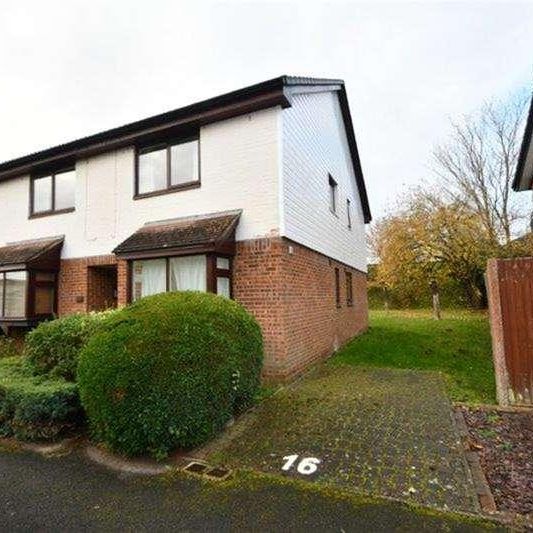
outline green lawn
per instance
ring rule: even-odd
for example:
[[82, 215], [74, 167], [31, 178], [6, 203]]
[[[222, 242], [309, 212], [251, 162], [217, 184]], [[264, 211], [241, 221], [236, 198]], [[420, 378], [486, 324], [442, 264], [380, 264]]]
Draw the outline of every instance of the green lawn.
[[439, 321], [432, 319], [430, 311], [370, 311], [370, 330], [348, 344], [332, 359], [330, 364], [342, 364], [442, 371], [447, 378], [449, 394], [453, 400], [476, 403], [495, 403], [495, 386], [491, 352], [491, 343], [488, 319], [485, 314], [465, 311], [451, 311], [443, 313], [443, 319]]

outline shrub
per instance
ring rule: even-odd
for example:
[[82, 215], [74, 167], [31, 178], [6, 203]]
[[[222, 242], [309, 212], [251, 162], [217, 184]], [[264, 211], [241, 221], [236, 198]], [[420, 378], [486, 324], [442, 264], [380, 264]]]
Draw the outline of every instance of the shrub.
[[0, 436], [5, 437], [13, 436], [22, 440], [53, 440], [75, 429], [83, 420], [83, 412], [80, 404], [76, 385], [60, 379], [48, 379], [31, 375], [24, 366], [20, 358], [6, 358], [0, 360]]
[[4, 335], [0, 331], [0, 358], [14, 357], [20, 355], [20, 348], [16, 341], [13, 339]]
[[27, 334], [24, 355], [34, 374], [39, 375], [48, 375], [52, 377], [61, 377], [69, 381], [75, 381], [77, 365], [80, 351], [105, 317], [109, 315], [109, 311], [101, 313], [77, 314], [41, 323], [33, 330]]
[[261, 331], [256, 321], [236, 302], [211, 294], [194, 292], [160, 294], [142, 299], [107, 319], [82, 351], [78, 368], [80, 394], [94, 437], [106, 443], [114, 450], [131, 455], [148, 452], [157, 457], [163, 456], [176, 447], [190, 448], [204, 443], [222, 429], [234, 413], [241, 411], [251, 404], [258, 389], [263, 353]]

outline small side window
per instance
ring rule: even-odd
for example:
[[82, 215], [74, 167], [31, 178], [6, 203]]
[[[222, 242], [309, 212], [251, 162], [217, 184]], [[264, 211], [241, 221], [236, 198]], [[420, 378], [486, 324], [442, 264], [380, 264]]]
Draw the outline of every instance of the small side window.
[[328, 175], [329, 191], [329, 199], [330, 209], [332, 213], [337, 213], [337, 203], [338, 186], [336, 182], [331, 175]]
[[339, 268], [335, 268], [335, 297], [337, 309], [341, 307], [340, 282], [340, 273]]
[[351, 272], [345, 271], [346, 289], [346, 296], [347, 306], [350, 306], [349, 307], [353, 306], [353, 291], [352, 278], [352, 274]]

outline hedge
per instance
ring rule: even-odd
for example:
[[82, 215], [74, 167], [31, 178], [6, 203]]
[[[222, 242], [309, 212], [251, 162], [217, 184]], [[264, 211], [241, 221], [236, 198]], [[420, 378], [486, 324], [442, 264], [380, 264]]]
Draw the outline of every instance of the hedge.
[[80, 351], [105, 317], [115, 311], [107, 311], [102, 313], [76, 314], [41, 323], [37, 327], [27, 334], [24, 351], [24, 355], [29, 366], [35, 375], [46, 375], [63, 378], [69, 381], [75, 381], [78, 361]]
[[84, 418], [80, 403], [76, 385], [60, 379], [50, 379], [33, 376], [29, 374], [20, 357], [0, 359], [0, 437], [14, 437], [21, 440], [54, 440], [72, 431], [82, 423]]
[[20, 350], [15, 340], [6, 336], [0, 331], [0, 358], [13, 357], [19, 355]]
[[80, 395], [94, 437], [110, 446], [113, 450], [132, 455], [148, 452], [158, 458], [175, 448], [190, 448], [204, 443], [221, 430], [234, 414], [242, 411], [252, 403], [258, 390], [263, 354], [261, 331], [255, 319], [236, 302], [212, 294], [195, 292], [161, 294], [141, 299], [105, 320], [99, 330], [89, 341], [81, 353], [78, 369]]

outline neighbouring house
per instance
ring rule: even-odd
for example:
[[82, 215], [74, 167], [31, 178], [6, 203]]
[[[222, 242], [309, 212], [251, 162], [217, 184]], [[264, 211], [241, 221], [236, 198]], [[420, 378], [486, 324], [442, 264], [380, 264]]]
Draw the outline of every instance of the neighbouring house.
[[371, 218], [344, 81], [284, 76], [0, 164], [0, 324], [5, 332], [15, 332], [52, 316], [112, 308], [161, 291], [196, 290], [209, 291], [238, 300], [256, 317], [263, 329], [266, 355], [264, 373], [266, 378], [287, 380], [367, 328], [366, 253], [364, 226]]
[[[496, 377], [498, 401], [503, 405], [533, 405], [533, 257], [523, 257], [515, 259], [490, 259], [487, 268], [487, 284], [495, 371]], [[512, 188], [516, 191], [533, 191], [533, 100], [532, 98]], [[524, 238], [531, 240], [530, 235]]]

